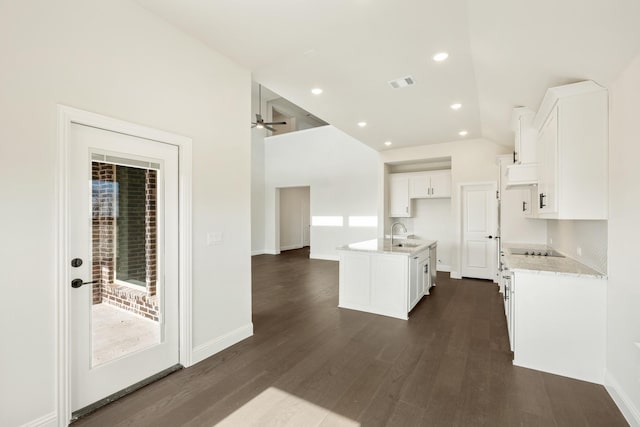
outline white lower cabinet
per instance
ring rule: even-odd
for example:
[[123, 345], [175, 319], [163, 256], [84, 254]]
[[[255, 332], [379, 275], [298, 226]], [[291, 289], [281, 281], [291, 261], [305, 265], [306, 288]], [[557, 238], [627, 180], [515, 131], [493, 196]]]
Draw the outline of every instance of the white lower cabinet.
[[411, 311], [424, 295], [428, 295], [431, 284], [431, 280], [429, 270], [430, 254], [430, 250], [426, 250], [410, 256], [410, 263], [409, 300], [408, 309]]
[[594, 276], [561, 274], [542, 272], [516, 270], [512, 272], [511, 282], [505, 282], [505, 297], [509, 299], [509, 309], [505, 300], [505, 309], [507, 313], [509, 334], [514, 354], [513, 364], [524, 367], [600, 384], [604, 384], [606, 337], [606, 279]]

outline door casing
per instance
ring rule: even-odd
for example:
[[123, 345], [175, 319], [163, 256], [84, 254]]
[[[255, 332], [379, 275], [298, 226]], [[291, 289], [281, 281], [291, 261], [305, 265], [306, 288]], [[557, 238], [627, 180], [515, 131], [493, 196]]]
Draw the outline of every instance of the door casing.
[[70, 302], [70, 277], [68, 273], [69, 245], [69, 139], [70, 127], [72, 123], [89, 126], [173, 145], [178, 148], [179, 164], [179, 286], [179, 344], [180, 364], [186, 367], [192, 365], [192, 337], [191, 316], [192, 312], [191, 249], [192, 227], [191, 223], [192, 189], [192, 140], [187, 137], [58, 104], [58, 130], [57, 141], [58, 149], [56, 198], [58, 202], [57, 212], [56, 291], [56, 380], [55, 395], [58, 425], [62, 427], [68, 426], [71, 416], [71, 374], [70, 363], [71, 347], [69, 318]]

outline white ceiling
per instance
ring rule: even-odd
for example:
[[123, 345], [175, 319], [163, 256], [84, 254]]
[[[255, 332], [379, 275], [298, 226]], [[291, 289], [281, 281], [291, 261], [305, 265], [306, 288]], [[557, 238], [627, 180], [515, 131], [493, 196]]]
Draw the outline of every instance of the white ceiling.
[[[290, 0], [135, 0], [140, 4], [213, 48], [252, 70], [256, 81], [377, 150], [386, 149], [384, 141], [391, 140], [394, 148], [459, 140], [458, 132], [463, 129], [469, 132], [466, 138], [484, 137], [509, 146], [513, 138], [509, 128], [511, 109], [515, 106], [526, 106], [537, 109], [547, 87], [588, 79], [608, 86], [625, 66], [640, 50], [640, 0], [322, 0], [312, 1]], [[386, 81], [412, 74], [417, 84], [403, 89], [392, 89]], [[449, 59], [441, 63], [433, 62], [432, 55], [447, 50]], [[459, 111], [452, 111], [448, 106], [456, 101], [464, 105]], [[319, 97], [309, 92], [315, 86], [325, 90]], [[369, 123], [365, 128], [357, 127], [359, 120]]]

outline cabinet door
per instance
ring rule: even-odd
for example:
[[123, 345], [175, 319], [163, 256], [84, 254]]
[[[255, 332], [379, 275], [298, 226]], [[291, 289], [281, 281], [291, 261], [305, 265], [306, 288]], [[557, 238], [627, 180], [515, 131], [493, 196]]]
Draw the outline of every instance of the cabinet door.
[[539, 136], [538, 145], [539, 173], [538, 196], [537, 201], [539, 214], [557, 213], [557, 191], [558, 139], [558, 107], [556, 106], [551, 112], [547, 120], [541, 130]]
[[430, 198], [451, 198], [451, 171], [443, 171], [441, 172], [435, 172], [430, 174], [431, 185]]
[[409, 179], [409, 198], [428, 198], [430, 195], [430, 176], [425, 173], [418, 173], [420, 174], [411, 175]]
[[421, 282], [420, 267], [420, 263], [418, 260], [419, 256], [415, 255], [410, 258], [410, 265], [409, 263], [410, 271], [409, 294], [408, 308], [409, 312], [417, 303], [423, 294], [424, 293], [420, 293]]
[[536, 162], [536, 142], [537, 132], [533, 125], [533, 121], [536, 114], [532, 111], [527, 109], [527, 111], [522, 111], [517, 120], [515, 132], [515, 159], [514, 163], [521, 164], [530, 164]]
[[410, 217], [411, 215], [410, 209], [409, 186], [409, 177], [406, 175], [390, 175], [389, 200], [390, 200], [389, 213], [390, 217]]
[[528, 188], [520, 191], [520, 196], [522, 206], [521, 207], [521, 214], [526, 217], [533, 217], [534, 207], [533, 203], [534, 203], [532, 195], [533, 194], [532, 189]]

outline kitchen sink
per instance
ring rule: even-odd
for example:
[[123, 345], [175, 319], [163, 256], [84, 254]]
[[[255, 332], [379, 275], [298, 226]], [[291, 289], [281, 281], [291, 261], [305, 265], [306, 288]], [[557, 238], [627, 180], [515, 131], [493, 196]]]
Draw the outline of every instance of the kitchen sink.
[[516, 248], [508, 249], [512, 255], [538, 256], [557, 257], [566, 257], [555, 250], [551, 249], [538, 249]]

